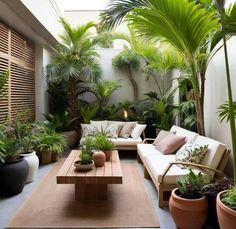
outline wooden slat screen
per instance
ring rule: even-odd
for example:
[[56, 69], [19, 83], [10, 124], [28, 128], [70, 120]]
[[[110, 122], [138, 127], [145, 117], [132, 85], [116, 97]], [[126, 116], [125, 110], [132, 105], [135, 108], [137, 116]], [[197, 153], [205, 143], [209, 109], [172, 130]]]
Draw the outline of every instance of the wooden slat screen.
[[19, 34], [8, 27], [1, 23], [0, 24], [0, 72], [8, 68], [10, 74], [8, 82], [6, 86], [7, 90], [5, 91], [4, 96], [0, 98], [0, 123], [4, 122], [7, 119], [10, 123], [14, 122], [17, 115], [20, 114], [22, 119], [29, 118], [29, 113], [32, 119], [36, 118], [35, 117], [35, 63], [34, 44]]

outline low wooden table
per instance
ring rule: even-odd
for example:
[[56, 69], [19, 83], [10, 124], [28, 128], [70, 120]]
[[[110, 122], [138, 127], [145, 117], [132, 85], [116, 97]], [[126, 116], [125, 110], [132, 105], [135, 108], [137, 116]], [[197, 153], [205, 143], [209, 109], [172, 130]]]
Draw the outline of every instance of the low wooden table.
[[57, 184], [75, 184], [75, 200], [103, 200], [107, 199], [108, 195], [108, 184], [122, 184], [122, 175], [120, 162], [119, 158], [118, 151], [114, 150], [110, 161], [106, 161], [104, 167], [95, 167], [91, 170], [85, 172], [77, 171], [74, 166], [74, 161], [79, 160], [80, 150], [72, 150], [72, 151], [57, 174]]

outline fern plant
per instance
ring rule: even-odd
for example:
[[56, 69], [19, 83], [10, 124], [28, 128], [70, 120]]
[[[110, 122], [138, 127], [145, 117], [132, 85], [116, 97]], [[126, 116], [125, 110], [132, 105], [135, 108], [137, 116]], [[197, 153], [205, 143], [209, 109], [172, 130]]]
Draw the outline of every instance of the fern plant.
[[226, 194], [221, 200], [222, 202], [233, 210], [236, 211], [236, 186], [233, 187], [229, 190], [228, 190]]
[[99, 150], [107, 151], [114, 150], [116, 147], [114, 143], [112, 141], [102, 134], [97, 134], [96, 136], [95, 134], [94, 144], [96, 149]]

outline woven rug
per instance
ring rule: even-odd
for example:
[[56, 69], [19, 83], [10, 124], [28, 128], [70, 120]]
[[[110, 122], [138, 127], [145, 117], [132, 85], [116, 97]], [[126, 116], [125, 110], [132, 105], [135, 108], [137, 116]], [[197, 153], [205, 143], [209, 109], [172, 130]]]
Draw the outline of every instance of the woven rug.
[[123, 184], [115, 184], [109, 185], [108, 196], [108, 200], [90, 201], [75, 201], [74, 196], [74, 185], [68, 184], [56, 184], [56, 175], [65, 160], [59, 160], [38, 187], [26, 201], [11, 221], [7, 228], [76, 228], [121, 227], [159, 227], [160, 225], [144, 184], [144, 179], [138, 168], [137, 162], [130, 160], [121, 160], [122, 171], [123, 175]]

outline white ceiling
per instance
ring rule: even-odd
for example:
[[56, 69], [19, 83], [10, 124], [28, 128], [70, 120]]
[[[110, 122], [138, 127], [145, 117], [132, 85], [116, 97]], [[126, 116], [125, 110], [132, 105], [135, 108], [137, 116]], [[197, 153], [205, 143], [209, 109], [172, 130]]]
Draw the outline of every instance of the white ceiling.
[[106, 7], [109, 1], [110, 0], [55, 0], [58, 6], [61, 11], [61, 12], [69, 10], [104, 10]]

